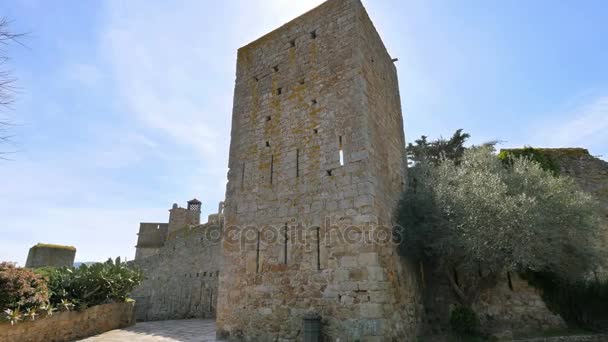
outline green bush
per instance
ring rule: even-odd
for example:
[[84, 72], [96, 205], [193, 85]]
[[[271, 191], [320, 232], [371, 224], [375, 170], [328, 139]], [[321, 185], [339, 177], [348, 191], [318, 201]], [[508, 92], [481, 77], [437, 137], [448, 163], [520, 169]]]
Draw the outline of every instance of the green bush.
[[478, 318], [476, 314], [471, 308], [463, 306], [457, 306], [451, 311], [450, 318], [450, 325], [452, 330], [456, 335], [461, 336], [474, 336], [478, 334], [479, 330], [479, 322]]
[[88, 266], [83, 264], [78, 268], [69, 267], [57, 268], [45, 268], [37, 271], [47, 277], [51, 304], [61, 307], [68, 303], [72, 304], [79, 310], [87, 307], [115, 301], [125, 301], [128, 295], [142, 280], [141, 272], [128, 266], [117, 257], [116, 261], [109, 260], [104, 263], [98, 263]]
[[39, 307], [48, 301], [48, 292], [46, 283], [43, 277], [35, 273], [30, 269], [16, 267], [14, 263], [0, 262], [0, 310], [14, 310], [20, 308], [25, 310], [29, 308]]

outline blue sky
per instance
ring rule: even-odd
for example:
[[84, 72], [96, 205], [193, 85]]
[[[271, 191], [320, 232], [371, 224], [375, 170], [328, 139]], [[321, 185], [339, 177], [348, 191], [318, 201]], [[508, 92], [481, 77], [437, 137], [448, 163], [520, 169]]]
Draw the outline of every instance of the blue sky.
[[[0, 14], [12, 20], [14, 31], [30, 32], [21, 45], [10, 48], [11, 66], [21, 88], [14, 106], [0, 115], [14, 121], [15, 146], [6, 147], [20, 151], [9, 161], [0, 162], [0, 260], [12, 260], [24, 264], [28, 248], [38, 242], [69, 244], [78, 247], [77, 261], [103, 260], [111, 256], [133, 257], [139, 221], [166, 221], [171, 204], [197, 197], [203, 202], [203, 216], [213, 211], [224, 196], [236, 54], [236, 49], [322, 2], [317, 0], [151, 1], [66, 1], [23, 0], [0, 2]], [[434, 137], [449, 135], [460, 127], [471, 133], [475, 142], [499, 139], [506, 142], [501, 146], [586, 147], [595, 155], [608, 156], [608, 4], [604, 1], [497, 1], [363, 0], [391, 54], [399, 60], [398, 65], [407, 141], [424, 134]]]

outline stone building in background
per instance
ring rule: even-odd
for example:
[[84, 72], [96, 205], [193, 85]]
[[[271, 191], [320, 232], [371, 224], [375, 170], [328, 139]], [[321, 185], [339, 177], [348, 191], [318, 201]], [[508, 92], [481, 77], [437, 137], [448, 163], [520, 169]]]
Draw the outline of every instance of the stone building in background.
[[415, 275], [397, 255], [391, 240], [392, 215], [405, 184], [405, 140], [395, 61], [388, 52], [359, 0], [329, 0], [320, 6], [240, 49], [238, 53], [227, 188], [223, 248], [224, 266], [220, 273], [217, 325], [219, 336], [235, 339], [246, 337], [250, 340], [296, 340], [302, 336], [302, 319], [307, 312], [322, 316], [324, 335], [331, 340], [413, 340], [421, 317], [419, 293]]
[[29, 268], [48, 267], [46, 266], [54, 267], [73, 266], [76, 253], [76, 248], [72, 246], [59, 245], [39, 243], [30, 248], [25, 267]]
[[216, 312], [218, 278], [221, 263], [220, 236], [223, 219], [223, 203], [218, 206], [218, 213], [209, 215], [207, 223], [200, 224], [201, 202], [195, 199], [188, 202], [187, 208], [180, 208], [175, 203], [170, 211], [169, 223], [141, 223], [138, 237], [136, 257], [132, 264], [143, 270], [144, 280], [130, 295], [136, 300], [136, 319], [140, 321], [194, 318], [215, 318]]

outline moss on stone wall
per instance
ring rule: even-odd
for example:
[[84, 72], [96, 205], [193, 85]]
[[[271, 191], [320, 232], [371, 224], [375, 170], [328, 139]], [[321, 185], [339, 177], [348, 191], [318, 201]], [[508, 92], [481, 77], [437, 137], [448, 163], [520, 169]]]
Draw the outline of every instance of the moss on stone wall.
[[523, 148], [513, 149], [502, 149], [497, 157], [505, 163], [509, 163], [512, 158], [516, 158], [523, 157], [528, 158], [540, 164], [543, 169], [551, 172], [556, 175], [558, 175], [561, 169], [555, 159], [555, 151], [559, 151], [561, 153], [571, 153], [571, 150], [580, 150], [582, 149], [542, 149], [527, 146]]
[[73, 246], [62, 245], [52, 244], [39, 243], [32, 247], [35, 248], [41, 248], [60, 249], [65, 250], [76, 251], [76, 248]]

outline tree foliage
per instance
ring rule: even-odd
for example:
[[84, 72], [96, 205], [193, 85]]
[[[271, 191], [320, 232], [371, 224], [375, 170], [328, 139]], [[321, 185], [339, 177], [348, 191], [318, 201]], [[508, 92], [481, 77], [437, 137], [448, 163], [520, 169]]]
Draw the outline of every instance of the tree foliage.
[[470, 138], [470, 134], [464, 133], [462, 129], [458, 129], [449, 139], [440, 138], [433, 141], [427, 141], [428, 137], [423, 135], [420, 139], [415, 140], [415, 144], [409, 143], [407, 147], [407, 157], [409, 162], [413, 164], [424, 161], [435, 163], [439, 162], [445, 158], [457, 161], [461, 158], [465, 150], [465, 142]]
[[13, 324], [26, 319], [34, 320], [42, 315], [51, 316], [56, 310], [69, 311], [75, 308], [79, 310], [91, 306], [118, 301], [126, 301], [128, 294], [142, 281], [142, 275], [140, 271], [129, 266], [118, 258], [114, 261], [110, 259], [104, 263], [97, 263], [89, 266], [83, 265], [78, 268], [69, 267], [58, 268], [48, 267], [34, 270], [16, 267], [11, 263], [0, 263], [0, 307], [3, 311], [5, 319]]
[[535, 162], [527, 158], [513, 158], [509, 165], [505, 165], [495, 156], [493, 146], [472, 147], [448, 156], [419, 157], [416, 166], [410, 169], [410, 185], [404, 195], [397, 212], [397, 219], [404, 237], [400, 251], [421, 260], [432, 260], [440, 266], [462, 304], [469, 305], [476, 299], [481, 289], [492, 285], [500, 272], [529, 270], [555, 273], [567, 279], [579, 279], [595, 267], [600, 253], [597, 205], [589, 195], [579, 190], [571, 179], [558, 177], [544, 170]]
[[60, 306], [65, 301], [73, 304], [78, 308], [84, 308], [114, 301], [124, 301], [128, 295], [142, 281], [142, 275], [140, 271], [132, 268], [118, 258], [114, 261], [110, 259], [104, 263], [96, 263], [89, 266], [84, 264], [77, 268], [70, 267], [41, 269], [37, 271], [47, 277], [51, 304]]
[[19, 307], [26, 309], [27, 308], [39, 306], [48, 301], [48, 291], [46, 283], [43, 277], [35, 273], [30, 269], [16, 267], [14, 263], [0, 262], [0, 309], [4, 310], [8, 309], [13, 310]]

